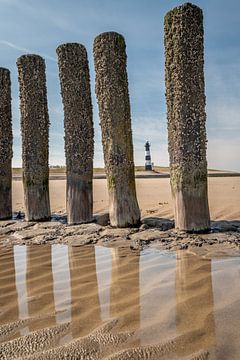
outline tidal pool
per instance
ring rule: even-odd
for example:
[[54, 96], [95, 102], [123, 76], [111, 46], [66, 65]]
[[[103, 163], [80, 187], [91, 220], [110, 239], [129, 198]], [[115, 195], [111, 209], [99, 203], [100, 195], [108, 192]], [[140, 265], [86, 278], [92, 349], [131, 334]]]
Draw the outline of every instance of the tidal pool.
[[63, 359], [223, 359], [240, 359], [240, 257], [204, 258], [188, 251], [168, 252], [149, 248], [142, 251], [132, 251], [127, 247], [110, 248], [98, 246], [70, 247], [63, 245], [36, 245], [32, 246], [17, 246], [0, 249], [0, 359]]

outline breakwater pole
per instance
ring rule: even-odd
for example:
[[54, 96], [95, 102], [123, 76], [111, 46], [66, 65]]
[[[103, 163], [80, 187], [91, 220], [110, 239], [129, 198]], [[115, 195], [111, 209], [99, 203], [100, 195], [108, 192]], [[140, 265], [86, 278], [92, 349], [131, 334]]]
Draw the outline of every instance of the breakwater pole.
[[47, 101], [46, 79], [45, 72], [45, 62], [39, 55], [22, 55], [17, 61], [20, 96], [21, 126], [22, 140], [22, 155], [23, 177], [24, 197], [26, 216], [26, 221], [42, 221], [50, 218], [49, 183], [49, 170], [48, 166], [49, 146], [49, 121]]
[[207, 187], [206, 135], [205, 91], [204, 78], [204, 35], [202, 10], [193, 4], [188, 3], [175, 8], [166, 14], [164, 23], [165, 33], [165, 73], [169, 144], [170, 166], [171, 185], [175, 208], [175, 227], [181, 230], [196, 232], [207, 231], [210, 227]]
[[12, 123], [11, 100], [11, 88], [10, 71], [4, 68], [0, 68], [0, 220], [7, 219], [12, 217], [12, 172], [11, 168], [12, 158]]
[[94, 140], [92, 105], [91, 96], [89, 70], [87, 52], [83, 45], [75, 43], [69, 43], [58, 46], [57, 50], [61, 90], [64, 112], [65, 144], [67, 183], [66, 195], [68, 223], [74, 224], [91, 221], [93, 213], [93, 195], [92, 188]]
[[108, 185], [110, 222], [112, 226], [121, 227], [133, 226], [139, 223], [140, 217], [140, 212], [136, 196], [132, 136], [130, 106], [126, 65], [127, 58], [125, 40], [120, 34], [114, 32], [102, 33], [94, 39], [94, 57], [96, 76], [96, 93], [98, 100], [99, 111], [102, 133], [102, 138], [105, 166]]

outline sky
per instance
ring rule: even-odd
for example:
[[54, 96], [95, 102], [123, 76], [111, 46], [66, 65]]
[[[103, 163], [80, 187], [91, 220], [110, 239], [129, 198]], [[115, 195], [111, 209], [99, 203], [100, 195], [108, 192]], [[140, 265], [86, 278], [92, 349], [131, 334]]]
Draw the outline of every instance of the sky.
[[[172, 8], [181, 4], [181, 1], [165, 0], [0, 0], [0, 66], [9, 68], [11, 72], [12, 88], [12, 101], [14, 144], [13, 166], [21, 166], [21, 145], [19, 99], [16, 59], [23, 54], [32, 53], [41, 55], [46, 60], [46, 69], [50, 125], [50, 155], [49, 164], [54, 165], [65, 165], [64, 150], [63, 109], [61, 100], [56, 51], [58, 45], [68, 42], [79, 42], [87, 47], [90, 70], [95, 134], [95, 146], [94, 167], [103, 167], [103, 159], [97, 102], [94, 89], [95, 79], [92, 50], [94, 38], [99, 34], [106, 31], [117, 31], [125, 37], [128, 60], [127, 66], [131, 107], [135, 165], [144, 165], [144, 144], [147, 139], [151, 144], [152, 161], [155, 165], [168, 166], [166, 102], [165, 102], [163, 27], [164, 15]], [[205, 42], [205, 77], [207, 105], [208, 167], [213, 168], [240, 171], [240, 26], [240, 0], [201, 0], [193, 2], [204, 10]]]

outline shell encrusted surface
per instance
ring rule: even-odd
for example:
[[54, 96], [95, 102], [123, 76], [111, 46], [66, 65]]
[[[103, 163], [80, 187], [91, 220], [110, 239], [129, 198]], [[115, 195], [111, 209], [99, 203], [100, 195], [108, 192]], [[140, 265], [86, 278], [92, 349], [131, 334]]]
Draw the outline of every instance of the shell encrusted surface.
[[171, 175], [171, 182], [173, 187], [182, 188], [194, 187], [203, 182], [207, 182], [206, 139], [206, 126], [204, 70], [204, 41], [203, 14], [201, 9], [194, 5], [187, 3], [183, 5], [175, 8], [166, 14], [164, 23], [165, 33], [164, 44], [165, 42], [165, 76], [167, 108], [169, 148]]
[[10, 71], [4, 68], [0, 68], [0, 177], [1, 175], [1, 169], [5, 167], [6, 164], [11, 163], [12, 158], [13, 154], [12, 149], [13, 138], [12, 129], [12, 124], [11, 101], [11, 86]]
[[92, 106], [89, 71], [87, 52], [83, 45], [76, 43], [68, 43], [59, 46], [57, 50], [61, 90], [64, 112], [65, 144], [65, 148], [67, 171], [68, 174], [76, 174], [91, 180], [93, 173], [94, 136]]
[[100, 121], [102, 132], [102, 139], [104, 154], [105, 165], [108, 178], [109, 187], [117, 188], [118, 184], [126, 184], [126, 186], [135, 186], [134, 177], [133, 145], [132, 140], [131, 119], [126, 64], [127, 58], [125, 41], [122, 35], [114, 32], [109, 32], [97, 36], [94, 42], [94, 57], [96, 76], [96, 85], [95, 89], [98, 101]]
[[47, 95], [45, 69], [45, 62], [39, 55], [24, 55], [17, 59], [18, 74], [20, 95], [21, 126], [22, 138], [22, 151], [23, 173], [25, 185], [29, 186], [46, 183], [48, 182], [48, 167], [49, 145], [49, 120], [47, 100]]

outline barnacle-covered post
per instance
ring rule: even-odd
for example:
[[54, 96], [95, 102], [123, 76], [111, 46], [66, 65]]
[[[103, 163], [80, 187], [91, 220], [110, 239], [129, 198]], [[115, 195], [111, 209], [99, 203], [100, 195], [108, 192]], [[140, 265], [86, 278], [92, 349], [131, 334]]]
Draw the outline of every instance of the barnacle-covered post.
[[26, 216], [26, 221], [37, 220], [42, 221], [50, 218], [49, 183], [49, 170], [48, 166], [49, 144], [49, 120], [47, 102], [47, 96], [45, 70], [45, 62], [39, 55], [22, 55], [17, 61], [20, 96], [21, 124], [22, 142], [23, 179], [24, 193], [24, 197]]
[[168, 12], [165, 17], [165, 73], [167, 108], [171, 185], [175, 206], [175, 226], [181, 230], [199, 232], [208, 230], [210, 226], [207, 187], [206, 135], [205, 122], [206, 122], [205, 103], [204, 66], [204, 35], [202, 10], [193, 4], [187, 3]]
[[62, 97], [64, 108], [65, 147], [67, 178], [67, 191], [66, 195], [68, 222], [70, 224], [92, 221], [93, 203], [92, 185], [93, 171], [93, 121], [90, 82], [87, 52], [83, 45], [75, 43], [69, 43], [58, 46], [57, 51]]
[[12, 214], [12, 172], [11, 168], [12, 156], [12, 124], [11, 101], [11, 88], [10, 71], [4, 68], [0, 68], [0, 219], [4, 219], [11, 218]]
[[106, 172], [108, 184], [110, 221], [112, 226], [121, 227], [125, 227], [137, 224], [140, 218], [140, 212], [136, 196], [134, 168], [130, 105], [128, 89], [128, 83], [126, 67], [126, 52], [125, 39], [119, 34], [114, 32], [102, 33], [94, 39], [94, 58], [96, 74], [96, 94], [98, 99], [99, 111], [102, 133], [102, 139]]

